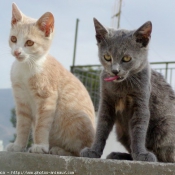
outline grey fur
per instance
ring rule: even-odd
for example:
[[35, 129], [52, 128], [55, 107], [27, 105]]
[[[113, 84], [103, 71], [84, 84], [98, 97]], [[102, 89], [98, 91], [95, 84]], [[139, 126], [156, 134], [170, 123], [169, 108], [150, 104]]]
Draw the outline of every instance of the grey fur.
[[[175, 162], [175, 95], [171, 87], [165, 80], [161, 74], [151, 69], [148, 62], [148, 46], [151, 34], [152, 26], [151, 22], [146, 23], [138, 29], [133, 31], [108, 29], [104, 27], [94, 18], [94, 21], [99, 52], [100, 61], [104, 68], [101, 75], [101, 95], [97, 127], [96, 138], [92, 147], [83, 149], [80, 156], [87, 157], [97, 158], [101, 157], [107, 138], [114, 125], [116, 125], [116, 129], [118, 141], [122, 144], [131, 155], [119, 153], [112, 153], [106, 157], [108, 158], [117, 159], [124, 159], [146, 161]], [[122, 77], [124, 79], [107, 82], [103, 79], [109, 76], [116, 76], [112, 73], [114, 68], [119, 69], [119, 73], [117, 75]], [[125, 55], [129, 55], [133, 59], [128, 62], [123, 62], [122, 59]], [[107, 61], [103, 58], [105, 54], [110, 54], [112, 57], [112, 61]]]

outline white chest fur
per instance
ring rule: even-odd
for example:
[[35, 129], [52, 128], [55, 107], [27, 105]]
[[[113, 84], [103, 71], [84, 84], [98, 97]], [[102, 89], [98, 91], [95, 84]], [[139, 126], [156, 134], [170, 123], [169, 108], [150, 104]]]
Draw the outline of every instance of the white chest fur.
[[36, 112], [36, 101], [32, 92], [30, 88], [29, 83], [30, 80], [34, 75], [39, 73], [42, 72], [42, 66], [43, 62], [39, 61], [32, 65], [27, 63], [28, 62], [21, 62], [15, 61], [12, 66], [11, 73], [11, 80], [14, 94], [15, 100], [15, 101], [17, 100], [21, 101], [19, 102], [25, 104], [30, 107], [30, 108], [32, 112], [34, 116]]

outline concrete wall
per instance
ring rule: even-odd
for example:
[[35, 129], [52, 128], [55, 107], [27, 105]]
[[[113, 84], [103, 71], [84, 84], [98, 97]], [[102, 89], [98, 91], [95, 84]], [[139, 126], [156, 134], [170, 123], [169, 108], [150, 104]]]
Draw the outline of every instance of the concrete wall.
[[0, 174], [39, 174], [65, 174], [88, 175], [175, 175], [175, 164], [153, 163], [125, 161], [110, 160], [100, 159], [79, 158], [71, 157], [62, 157], [50, 155], [43, 155], [27, 153], [20, 153], [0, 152]]

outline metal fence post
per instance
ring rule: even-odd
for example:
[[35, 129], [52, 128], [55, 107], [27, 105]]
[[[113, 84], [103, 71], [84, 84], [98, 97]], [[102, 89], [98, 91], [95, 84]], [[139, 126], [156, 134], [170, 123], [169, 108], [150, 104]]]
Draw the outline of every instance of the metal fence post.
[[168, 73], [168, 62], [166, 62], [166, 67], [165, 74], [165, 78], [167, 81]]
[[71, 70], [72, 73], [75, 65], [76, 51], [77, 40], [78, 28], [79, 19], [76, 19], [76, 24], [75, 35], [74, 46], [73, 59]]

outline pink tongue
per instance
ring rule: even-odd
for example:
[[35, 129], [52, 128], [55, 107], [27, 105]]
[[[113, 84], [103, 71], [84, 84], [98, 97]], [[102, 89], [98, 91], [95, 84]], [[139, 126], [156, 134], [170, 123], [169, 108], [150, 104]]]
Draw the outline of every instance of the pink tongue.
[[116, 76], [112, 77], [104, 78], [105, 81], [111, 81], [115, 80], [119, 78], [118, 76]]

